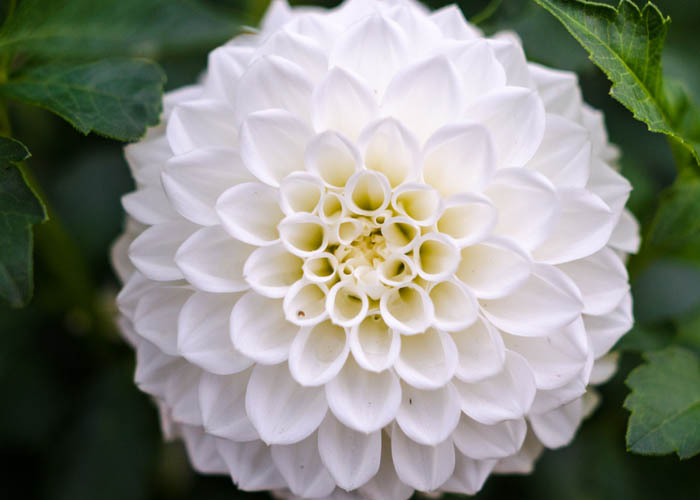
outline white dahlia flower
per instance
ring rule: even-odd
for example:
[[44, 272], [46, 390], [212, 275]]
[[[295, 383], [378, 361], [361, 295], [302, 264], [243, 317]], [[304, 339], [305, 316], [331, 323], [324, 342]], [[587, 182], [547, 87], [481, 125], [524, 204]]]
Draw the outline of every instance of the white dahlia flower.
[[166, 95], [163, 123], [125, 151], [138, 188], [124, 197], [128, 229], [114, 247], [114, 264], [125, 284], [118, 298], [121, 330], [137, 351], [136, 384], [158, 402], [166, 435], [182, 437], [196, 470], [230, 475], [242, 490], [272, 490], [283, 497], [405, 499], [418, 491], [476, 493], [491, 473], [528, 473], [542, 449], [567, 445], [596, 400], [590, 386], [606, 381], [617, 366], [610, 349], [632, 324], [630, 292], [623, 259], [638, 246], [637, 224], [624, 208], [631, 186], [615, 169], [617, 151], [608, 142], [601, 114], [583, 103], [575, 75], [527, 63], [517, 37], [506, 33], [487, 39], [452, 6], [431, 14], [413, 0], [350, 0], [335, 10], [293, 9], [279, 0], [272, 5], [260, 31], [241, 36], [212, 52], [202, 83]]

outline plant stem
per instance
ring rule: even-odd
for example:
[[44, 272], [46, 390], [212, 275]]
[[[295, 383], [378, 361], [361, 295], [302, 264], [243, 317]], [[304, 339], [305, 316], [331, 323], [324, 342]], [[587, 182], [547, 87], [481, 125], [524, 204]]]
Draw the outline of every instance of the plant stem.
[[481, 11], [475, 15], [470, 18], [469, 21], [471, 24], [478, 25], [489, 19], [498, 9], [503, 1], [501, 0], [491, 0], [491, 2]]
[[[0, 84], [4, 83], [8, 80], [9, 68], [12, 57], [10, 52], [6, 52], [1, 55], [0, 61]], [[9, 0], [9, 5], [8, 3], [5, 19], [0, 30], [0, 35], [5, 27], [13, 16], [16, 6], [16, 0]]]

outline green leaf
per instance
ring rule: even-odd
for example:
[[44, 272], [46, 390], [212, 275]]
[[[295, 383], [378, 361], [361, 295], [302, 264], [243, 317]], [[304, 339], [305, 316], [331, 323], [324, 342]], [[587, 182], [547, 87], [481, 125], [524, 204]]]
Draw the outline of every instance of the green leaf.
[[0, 137], [0, 298], [14, 307], [19, 307], [27, 303], [33, 293], [33, 269], [32, 254], [33, 242], [32, 225], [47, 220], [44, 207], [26, 183], [19, 169], [14, 163], [24, 160], [30, 156], [25, 146], [18, 141], [5, 137]]
[[148, 61], [136, 59], [109, 59], [90, 63], [74, 64], [58, 63], [45, 65], [33, 68], [0, 86], [0, 95], [16, 99], [48, 109], [67, 120], [83, 133], [95, 132], [113, 138], [123, 140], [134, 140], [142, 136], [148, 126], [157, 125], [162, 107], [161, 100], [165, 76], [158, 66]]
[[627, 434], [627, 449], [640, 454], [661, 455], [676, 452], [680, 458], [689, 458], [700, 453], [700, 358], [694, 353], [681, 347], [671, 347], [645, 356], [648, 362], [632, 371], [626, 382], [632, 391], [623, 404], [631, 413]]
[[[687, 97], [681, 99], [677, 85], [665, 88], [662, 71], [661, 56], [670, 19], [662, 15], [656, 6], [648, 2], [641, 11], [631, 0], [621, 0], [617, 9], [608, 5], [577, 0], [534, 0], [559, 20], [589, 53], [592, 61], [605, 72], [613, 84], [611, 94], [633, 113], [636, 118], [646, 123], [651, 131], [664, 133], [680, 141], [700, 164], [700, 144], [689, 135], [685, 116], [689, 114]], [[684, 110], [683, 117], [677, 114]]]
[[700, 178], [691, 177], [687, 179], [680, 179], [662, 195], [658, 209], [651, 226], [647, 242], [655, 251], [668, 255], [672, 254], [695, 260], [700, 261]]
[[240, 30], [233, 14], [227, 15], [186, 0], [22, 0], [13, 16], [0, 34], [0, 53], [21, 53], [45, 59], [93, 59], [108, 56], [140, 56], [152, 58], [199, 48], [211, 48], [232, 37]]

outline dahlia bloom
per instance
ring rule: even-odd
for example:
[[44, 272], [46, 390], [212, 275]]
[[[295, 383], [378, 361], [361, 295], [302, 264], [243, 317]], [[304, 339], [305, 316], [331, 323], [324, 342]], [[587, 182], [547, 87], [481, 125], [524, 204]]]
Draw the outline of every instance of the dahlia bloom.
[[118, 298], [121, 331], [137, 351], [136, 384], [157, 401], [166, 436], [183, 438], [192, 463], [200, 472], [230, 475], [241, 490], [272, 490], [282, 497], [407, 499], [414, 491], [476, 493], [491, 473], [528, 473], [542, 450], [566, 445], [597, 401], [593, 387], [609, 378], [617, 366], [612, 346], [632, 326], [631, 301], [624, 258], [638, 247], [637, 223], [624, 208], [631, 186], [616, 170], [617, 149], [609, 145], [601, 114], [583, 103], [575, 75], [527, 63], [519, 40], [509, 33], [486, 38], [453, 6], [431, 13], [413, 1], [349, 0], [335, 10], [293, 9], [279, 0], [270, 7], [261, 28], [212, 51], [201, 83], [166, 95], [163, 123], [125, 151], [138, 188], [123, 198], [128, 228], [114, 247], [113, 260], [124, 286]]

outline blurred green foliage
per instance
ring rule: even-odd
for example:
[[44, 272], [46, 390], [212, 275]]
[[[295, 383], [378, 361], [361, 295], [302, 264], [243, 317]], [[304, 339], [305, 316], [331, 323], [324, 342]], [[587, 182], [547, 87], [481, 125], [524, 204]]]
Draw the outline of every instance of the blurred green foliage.
[[[197, 476], [190, 468], [180, 444], [163, 444], [154, 406], [133, 384], [134, 353], [121, 341], [112, 323], [114, 296], [119, 289], [108, 262], [109, 245], [122, 229], [121, 196], [133, 187], [119, 143], [96, 136], [83, 137], [68, 124], [48, 112], [14, 102], [9, 109], [15, 137], [28, 146], [34, 155], [27, 163], [52, 211], [52, 221], [36, 228], [36, 289], [34, 302], [25, 310], [0, 309], [0, 390], [5, 399], [0, 418], [0, 457], [5, 465], [0, 476], [0, 492], [4, 498], [59, 500], [153, 500], [263, 498], [267, 495], [235, 492], [228, 478]], [[681, 252], [671, 257], [650, 256], [645, 262], [633, 263], [633, 288], [637, 326], [620, 344], [625, 350], [618, 375], [602, 389], [602, 406], [582, 428], [571, 447], [545, 453], [530, 477], [491, 477], [477, 499], [560, 499], [564, 500], [698, 498], [700, 457], [680, 462], [676, 457], [642, 457], [625, 452], [625, 432], [629, 413], [621, 406], [629, 390], [623, 385], [628, 372], [642, 361], [639, 352], [663, 347], [673, 340], [700, 353], [700, 256]], [[481, 26], [488, 32], [507, 28], [519, 32], [531, 60], [578, 72], [587, 102], [605, 111], [611, 139], [623, 149], [622, 170], [635, 187], [629, 206], [648, 228], [662, 192], [677, 178], [672, 151], [664, 135], [652, 134], [609, 94], [610, 83], [558, 21], [530, 0], [506, 0]], [[200, 0], [195, 7], [211, 13], [215, 29], [197, 23], [198, 35], [176, 33], [169, 43], [161, 46], [163, 32], [145, 29], [165, 11], [174, 26], [188, 26], [188, 18], [179, 18], [167, 0], [138, 0], [151, 8], [151, 17], [132, 24], [127, 17], [109, 18], [116, 31], [141, 26], [136, 45], [115, 45], [108, 48], [111, 56], [140, 54], [156, 58], [167, 74], [169, 90], [194, 81], [204, 68], [207, 52], [233, 34], [236, 23], [255, 24], [267, 5], [261, 0]], [[664, 55], [665, 73], [685, 82], [695, 102], [700, 102], [700, 32], [700, 1], [656, 0], [659, 9], [672, 19]], [[489, 0], [463, 0], [460, 4], [468, 18], [482, 11]], [[337, 1], [320, 0], [310, 3], [332, 7]], [[426, 1], [433, 9], [446, 4], [441, 0]]]

